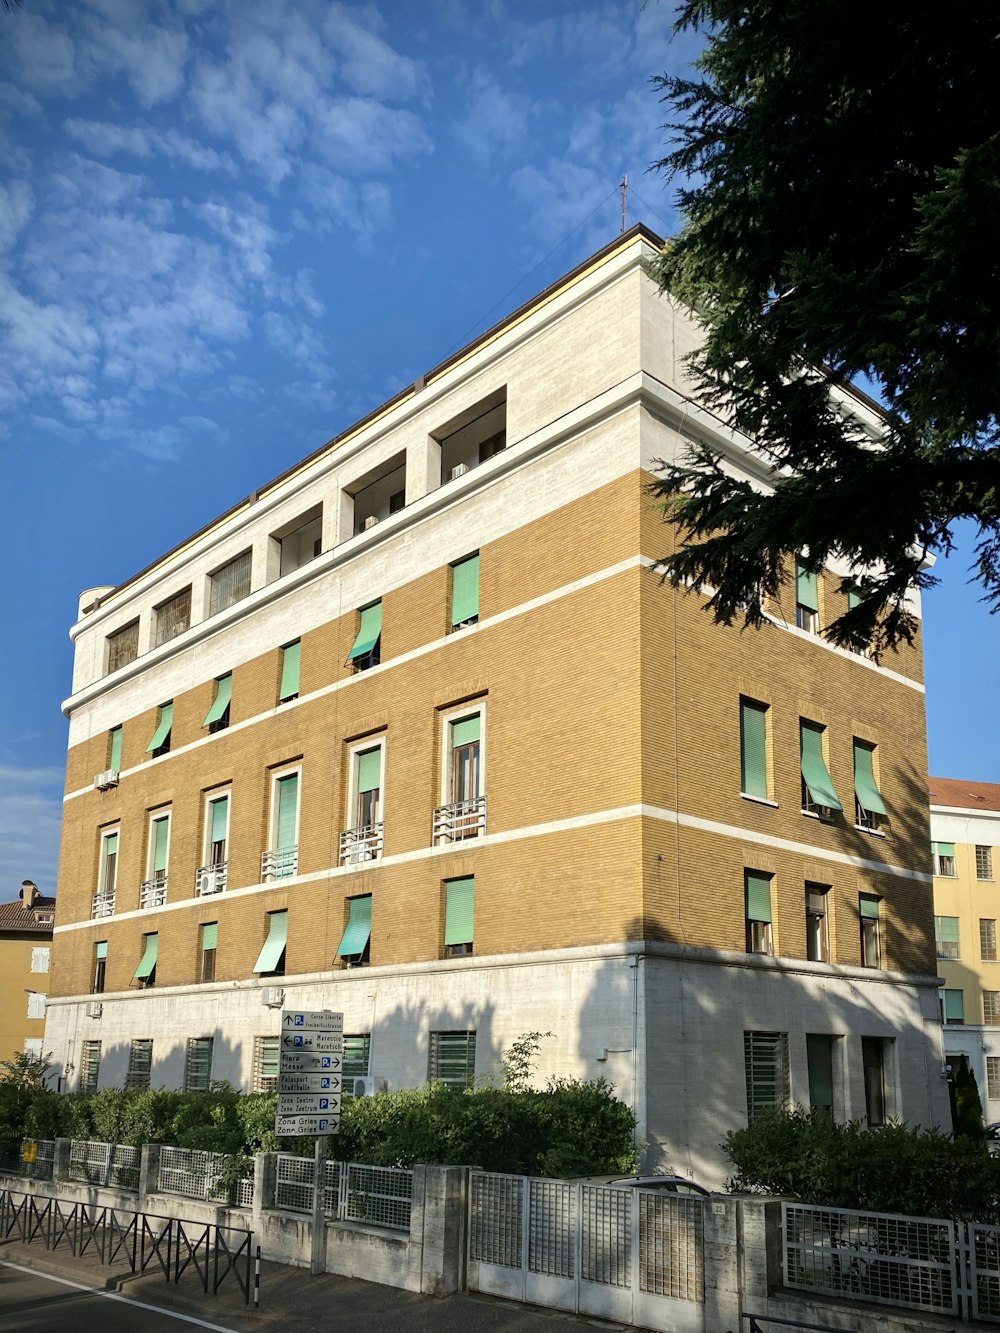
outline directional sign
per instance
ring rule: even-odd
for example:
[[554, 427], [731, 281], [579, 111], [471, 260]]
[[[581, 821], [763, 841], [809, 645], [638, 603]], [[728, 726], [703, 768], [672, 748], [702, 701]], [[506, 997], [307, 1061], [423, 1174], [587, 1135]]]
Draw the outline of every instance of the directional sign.
[[282, 1057], [286, 1050], [302, 1050], [321, 1053], [341, 1054], [343, 1049], [343, 1038], [341, 1033], [337, 1032], [305, 1030], [285, 1030], [281, 1037], [281, 1049]]
[[330, 1117], [311, 1115], [277, 1116], [275, 1123], [275, 1133], [279, 1136], [322, 1135], [338, 1133], [340, 1120], [339, 1113]]
[[330, 1054], [316, 1054], [300, 1049], [283, 1049], [280, 1054], [280, 1073], [331, 1073], [340, 1070], [342, 1061], [340, 1055]]
[[283, 1095], [279, 1092], [277, 1111], [278, 1116], [317, 1114], [322, 1115], [337, 1114], [340, 1109], [340, 1094], [328, 1095], [319, 1094], [299, 1095]]
[[316, 1073], [288, 1073], [279, 1071], [278, 1092], [285, 1094], [306, 1094], [310, 1093], [332, 1095], [341, 1093], [341, 1079], [339, 1075]]
[[343, 1032], [343, 1014], [330, 1011], [282, 1011], [282, 1031], [301, 1029], [332, 1032]]

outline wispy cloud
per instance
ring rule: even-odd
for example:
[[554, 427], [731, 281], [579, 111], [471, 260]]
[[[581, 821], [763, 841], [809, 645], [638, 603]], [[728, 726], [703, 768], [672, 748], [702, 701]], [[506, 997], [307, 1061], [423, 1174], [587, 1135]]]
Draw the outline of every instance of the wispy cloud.
[[44, 894], [55, 893], [62, 808], [61, 800], [63, 775], [60, 769], [31, 769], [3, 763], [0, 767], [0, 901], [10, 901], [17, 897], [22, 879], [33, 879]]
[[502, 87], [487, 70], [477, 69], [469, 80], [470, 92], [467, 112], [455, 126], [456, 137], [462, 142], [480, 166], [488, 166], [494, 157], [507, 157], [515, 153], [523, 153], [531, 119], [540, 108], [533, 99], [515, 90]]

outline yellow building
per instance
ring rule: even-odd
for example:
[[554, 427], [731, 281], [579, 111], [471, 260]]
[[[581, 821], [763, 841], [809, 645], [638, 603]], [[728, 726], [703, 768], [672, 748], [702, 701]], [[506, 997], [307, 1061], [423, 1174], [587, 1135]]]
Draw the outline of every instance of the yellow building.
[[953, 1067], [964, 1060], [976, 1075], [986, 1122], [1000, 1120], [1000, 954], [998, 950], [998, 922], [1000, 918], [1000, 785], [947, 778], [930, 778], [931, 829], [934, 872], [935, 932], [939, 971], [944, 983], [941, 993], [946, 1059]]
[[[344, 1011], [350, 1070], [399, 1087], [496, 1071], [503, 1049], [528, 1030], [550, 1031], [539, 1074], [609, 1078], [635, 1110], [650, 1162], [720, 1180], [722, 1136], [765, 1103], [793, 1100], [831, 1107], [836, 1114], [947, 1123], [946, 1091], [925, 1074], [941, 1064], [929, 871], [920, 639], [884, 665], [828, 644], [818, 630], [846, 604], [842, 568], [796, 573], [760, 633], [715, 627], [699, 599], [663, 585], [654, 564], [673, 539], [646, 492], [656, 462], [703, 438], [757, 482], [767, 476], [749, 441], [698, 405], [682, 359], [697, 335], [688, 313], [658, 292], [642, 266], [662, 242], [640, 226], [620, 238], [374, 412], [120, 586], [84, 593], [76, 626], [54, 980], [46, 1037], [71, 1085], [273, 1086], [280, 1005]], [[836, 390], [839, 406], [877, 440], [879, 414], [864, 397]]]
[[33, 882], [25, 880], [17, 900], [0, 904], [0, 1060], [9, 1060], [18, 1053], [42, 1056], [55, 903], [55, 899], [41, 895]]

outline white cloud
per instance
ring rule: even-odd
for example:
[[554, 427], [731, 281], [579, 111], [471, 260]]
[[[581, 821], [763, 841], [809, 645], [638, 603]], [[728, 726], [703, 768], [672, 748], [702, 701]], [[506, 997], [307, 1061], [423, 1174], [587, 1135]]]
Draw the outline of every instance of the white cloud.
[[0, 883], [8, 887], [0, 893], [7, 902], [15, 897], [22, 880], [32, 879], [44, 894], [52, 895], [55, 891], [62, 810], [61, 802], [63, 774], [59, 769], [27, 769], [4, 763], [0, 768]]
[[399, 160], [407, 161], [414, 156], [431, 151], [431, 144], [418, 117], [411, 111], [386, 106], [374, 100], [355, 97], [343, 97], [329, 103], [318, 112], [316, 118], [317, 151], [336, 170], [371, 175], [391, 169]]
[[4, 31], [11, 50], [10, 70], [19, 85], [31, 92], [72, 96], [81, 91], [87, 80], [78, 70], [76, 46], [63, 25], [49, 22], [37, 14], [23, 11], [14, 18], [4, 21]]
[[0, 251], [11, 248], [33, 212], [34, 206], [34, 194], [28, 182], [23, 180], [13, 180], [7, 186], [0, 182]]
[[98, 157], [109, 158], [119, 154], [135, 156], [145, 160], [158, 156], [179, 161], [198, 170], [236, 175], [236, 166], [230, 157], [198, 142], [174, 129], [169, 129], [162, 132], [153, 128], [71, 118], [63, 126], [68, 136]]
[[264, 211], [245, 196], [236, 208], [214, 201], [188, 206], [214, 231], [227, 241], [243, 270], [253, 278], [264, 278], [271, 270], [270, 248], [279, 240], [278, 235], [268, 223]]
[[375, 15], [352, 9], [343, 4], [333, 4], [328, 9], [323, 25], [324, 31], [341, 58], [341, 72], [351, 88], [357, 93], [391, 101], [405, 101], [424, 93], [428, 85], [426, 73], [418, 62], [394, 50], [380, 35], [364, 25], [364, 19], [372, 19]]
[[455, 125], [455, 134], [465, 145], [479, 165], [486, 167], [494, 156], [505, 156], [524, 151], [530, 120], [538, 105], [525, 95], [500, 87], [486, 70], [478, 70], [472, 80], [472, 88], [467, 116]]

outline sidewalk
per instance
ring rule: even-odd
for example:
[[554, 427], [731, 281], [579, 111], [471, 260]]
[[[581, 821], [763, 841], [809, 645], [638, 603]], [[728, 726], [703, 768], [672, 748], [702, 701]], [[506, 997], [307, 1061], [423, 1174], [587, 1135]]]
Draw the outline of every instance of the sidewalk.
[[[505, 1333], [557, 1333], [568, 1326], [620, 1329], [620, 1325], [498, 1300], [491, 1297], [464, 1294], [437, 1298], [329, 1274], [313, 1277], [307, 1270], [261, 1261], [260, 1307], [247, 1306], [230, 1273], [217, 1296], [204, 1294], [198, 1281], [185, 1273], [178, 1284], [166, 1281], [158, 1271], [132, 1276], [126, 1264], [103, 1265], [89, 1256], [75, 1258], [66, 1250], [48, 1251], [40, 1241], [28, 1245], [0, 1241], [0, 1260], [118, 1294], [242, 1333], [263, 1329], [292, 1330], [296, 1333], [469, 1333], [502, 1329]], [[0, 1326], [3, 1322], [3, 1307], [0, 1299]]]

